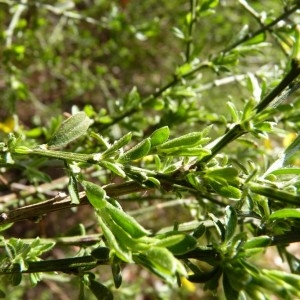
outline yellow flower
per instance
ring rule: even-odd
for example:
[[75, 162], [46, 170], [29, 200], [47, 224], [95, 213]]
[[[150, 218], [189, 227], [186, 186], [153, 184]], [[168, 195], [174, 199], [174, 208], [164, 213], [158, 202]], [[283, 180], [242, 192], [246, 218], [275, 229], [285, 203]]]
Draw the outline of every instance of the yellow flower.
[[0, 121], [0, 131], [3, 131], [5, 133], [9, 133], [14, 131], [15, 127], [15, 121], [13, 117], [8, 117], [2, 124]]
[[184, 277], [181, 277], [182, 288], [183, 286], [187, 291], [191, 292], [195, 292], [196, 290], [196, 285], [188, 280]]

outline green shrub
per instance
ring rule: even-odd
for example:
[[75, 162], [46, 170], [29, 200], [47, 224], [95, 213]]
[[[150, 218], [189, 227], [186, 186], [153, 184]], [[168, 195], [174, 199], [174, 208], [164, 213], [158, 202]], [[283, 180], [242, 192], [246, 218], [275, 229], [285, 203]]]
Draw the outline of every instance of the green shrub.
[[[298, 96], [300, 67], [299, 1], [218, 1], [214, 0], [166, 1], [50, 1], [0, 1], [1, 76], [0, 147], [0, 228], [2, 233], [0, 244], [0, 297], [11, 299], [66, 297], [70, 299], [134, 299], [137, 295], [150, 299], [208, 299], [268, 299], [274, 295], [279, 299], [295, 299], [300, 297], [299, 257], [287, 245], [299, 242], [300, 194], [298, 152], [300, 148], [299, 128], [300, 100]], [[287, 267], [279, 269], [274, 262], [276, 256], [287, 262]]]

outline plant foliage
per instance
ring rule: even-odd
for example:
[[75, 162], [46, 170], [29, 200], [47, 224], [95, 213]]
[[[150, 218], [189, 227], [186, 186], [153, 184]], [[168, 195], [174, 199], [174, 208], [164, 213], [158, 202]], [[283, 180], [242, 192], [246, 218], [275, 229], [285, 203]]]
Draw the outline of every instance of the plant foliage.
[[[0, 146], [0, 297], [12, 299], [40, 296], [34, 287], [44, 282], [50, 289], [42, 289], [48, 300], [56, 293], [67, 294], [73, 299], [131, 299], [137, 294], [164, 299], [191, 297], [204, 298], [210, 293], [231, 299], [270, 299], [274, 295], [279, 299], [300, 299], [300, 276], [299, 253], [293, 253], [287, 245], [300, 242], [299, 118], [300, 110], [299, 86], [300, 52], [299, 1], [219, 1], [215, 0], [165, 1], [50, 1], [0, 0], [1, 79]], [[280, 270], [272, 261], [264, 262], [267, 250], [287, 263], [288, 267]], [[153, 275], [151, 280], [143, 279], [143, 268]], [[161, 290], [157, 290], [150, 280], [160, 282]], [[132, 278], [125, 272], [133, 269]]]

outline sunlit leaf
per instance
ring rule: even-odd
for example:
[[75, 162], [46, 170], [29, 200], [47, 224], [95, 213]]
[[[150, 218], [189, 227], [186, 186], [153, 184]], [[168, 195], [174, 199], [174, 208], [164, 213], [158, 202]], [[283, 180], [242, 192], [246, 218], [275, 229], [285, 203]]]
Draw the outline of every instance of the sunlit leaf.
[[93, 207], [97, 209], [101, 209], [106, 206], [106, 202], [107, 203], [105, 199], [106, 197], [106, 193], [104, 189], [98, 185], [95, 184], [91, 182], [86, 181], [82, 181], [81, 184], [84, 188], [86, 192], [87, 197], [90, 202], [93, 206]]
[[86, 133], [88, 129], [91, 124], [91, 121], [84, 112], [80, 112], [72, 116], [63, 122], [57, 132], [52, 137], [48, 142], [48, 146], [52, 148], [59, 148], [64, 146], [78, 138], [82, 136]]
[[300, 218], [300, 209], [294, 208], [285, 208], [276, 211], [271, 214], [269, 218], [271, 220], [275, 219], [292, 218]]
[[122, 163], [128, 162], [134, 160], [136, 160], [143, 157], [147, 155], [150, 150], [151, 146], [151, 143], [149, 138], [146, 139], [142, 141], [132, 148], [119, 157], [118, 161]]
[[169, 137], [170, 131], [167, 125], [156, 130], [152, 133], [150, 137], [151, 145], [153, 147], [161, 144], [165, 142]]
[[122, 210], [117, 208], [109, 203], [108, 202], [105, 209], [114, 221], [117, 224], [122, 228], [131, 236], [134, 238], [139, 238], [143, 236], [148, 235], [150, 232], [144, 228], [132, 217]]

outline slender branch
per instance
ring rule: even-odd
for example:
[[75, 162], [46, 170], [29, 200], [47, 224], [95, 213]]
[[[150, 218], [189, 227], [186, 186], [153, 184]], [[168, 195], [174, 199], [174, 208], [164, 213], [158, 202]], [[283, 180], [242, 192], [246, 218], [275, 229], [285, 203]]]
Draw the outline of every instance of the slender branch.
[[296, 228], [296, 229], [293, 230], [289, 232], [285, 232], [284, 234], [275, 236], [273, 238], [270, 246], [286, 245], [292, 243], [300, 242], [300, 230]]
[[[71, 202], [70, 196], [63, 196], [59, 194], [57, 196], [49, 200], [15, 209], [7, 212], [3, 212], [0, 216], [0, 225], [6, 224], [19, 221], [38, 217], [54, 211], [79, 206]], [[125, 195], [130, 193], [139, 192], [148, 190], [144, 187], [135, 182], [131, 181], [119, 184], [110, 184], [104, 187], [105, 190], [108, 196], [112, 197], [116, 197], [121, 195]], [[80, 205], [85, 205], [90, 204], [84, 192], [80, 192], [79, 195], [80, 201]]]
[[167, 90], [178, 83], [180, 78], [174, 77], [171, 81], [146, 98], [143, 102], [141, 106], [133, 108], [130, 110], [125, 112], [119, 116], [115, 117], [111, 122], [107, 124], [103, 124], [100, 126], [98, 126], [99, 130], [104, 130], [114, 125], [128, 117], [142, 110], [143, 107], [151, 101], [158, 98], [159, 97]]
[[190, 18], [188, 26], [188, 33], [186, 45], [186, 62], [189, 62], [190, 60], [192, 49], [193, 33], [195, 25], [196, 20], [196, 16], [197, 0], [190, 0]]
[[68, 273], [79, 273], [81, 269], [92, 269], [100, 265], [106, 264], [110, 263], [108, 259], [102, 260], [97, 260], [91, 256], [80, 256], [82, 257], [67, 258], [63, 259], [39, 261], [26, 261], [27, 269], [21, 271], [19, 264], [12, 264], [5, 267], [0, 268], [0, 275], [8, 274], [25, 273], [53, 272], [58, 271]]
[[293, 13], [298, 9], [300, 8], [300, 4], [298, 3], [296, 3], [291, 9], [287, 10], [274, 20], [271, 22], [265, 25], [258, 30], [252, 33], [250, 33], [245, 36], [239, 40], [234, 43], [223, 50], [223, 53], [225, 53], [229, 52], [238, 46], [244, 43], [258, 35], [266, 31], [269, 31], [271, 28], [272, 27], [281, 21], [285, 19]]
[[27, 0], [21, 0], [15, 12], [7, 30], [6, 31], [6, 47], [8, 48], [12, 46], [12, 44], [13, 34], [16, 27], [22, 14], [25, 10], [26, 8]]
[[[259, 14], [249, 5], [247, 1], [243, 0], [239, 0], [239, 2], [246, 11], [256, 20], [261, 27], [262, 29], [265, 25], [262, 21], [260, 14]], [[279, 41], [279, 35], [278, 37], [272, 29], [273, 28], [268, 28], [268, 30], [267, 30], [271, 35], [273, 38], [275, 42], [281, 49], [283, 53], [287, 56], [288, 56], [288, 54], [287, 52]]]
[[[154, 99], [156, 99], [163, 94], [163, 92], [172, 87], [176, 85], [181, 79], [185, 79], [193, 75], [198, 72], [205, 67], [211, 67], [211, 63], [206, 61], [201, 63], [197, 66], [196, 66], [190, 71], [184, 74], [180, 77], [174, 76], [173, 80], [172, 80], [157, 91], [153, 93], [145, 99], [140, 107], [133, 108], [121, 115], [114, 118], [111, 123], [105, 124], [98, 126], [99, 130], [104, 130], [114, 125], [128, 117], [142, 110], [144, 106]], [[286, 18], [297, 10], [300, 6], [300, 4], [297, 4], [290, 9], [286, 11], [277, 18], [268, 24], [261, 28], [255, 32], [247, 35], [239, 40], [235, 43], [219, 52], [224, 54], [232, 50], [239, 45], [266, 31], [270, 30], [272, 27], [282, 20]], [[213, 61], [213, 58], [219, 55], [213, 55], [211, 61]]]
[[284, 203], [288, 203], [290, 204], [299, 206], [300, 200], [300, 196], [298, 195], [292, 194], [276, 188], [270, 186], [262, 185], [261, 185], [257, 183], [252, 183], [248, 185], [251, 191], [251, 192], [267, 197], [267, 198], [276, 200], [281, 201]]
[[[261, 112], [275, 99], [281, 94], [283, 90], [291, 84], [300, 74], [300, 63], [296, 60], [292, 60], [291, 69], [277, 86], [255, 107], [257, 113]], [[243, 123], [241, 124], [236, 124], [219, 140], [212, 142], [208, 146], [211, 150], [211, 154], [205, 157], [197, 163], [198, 166], [209, 161], [222, 149], [231, 142], [248, 132], [248, 131], [244, 129]], [[245, 120], [245, 122], [249, 120]]]

